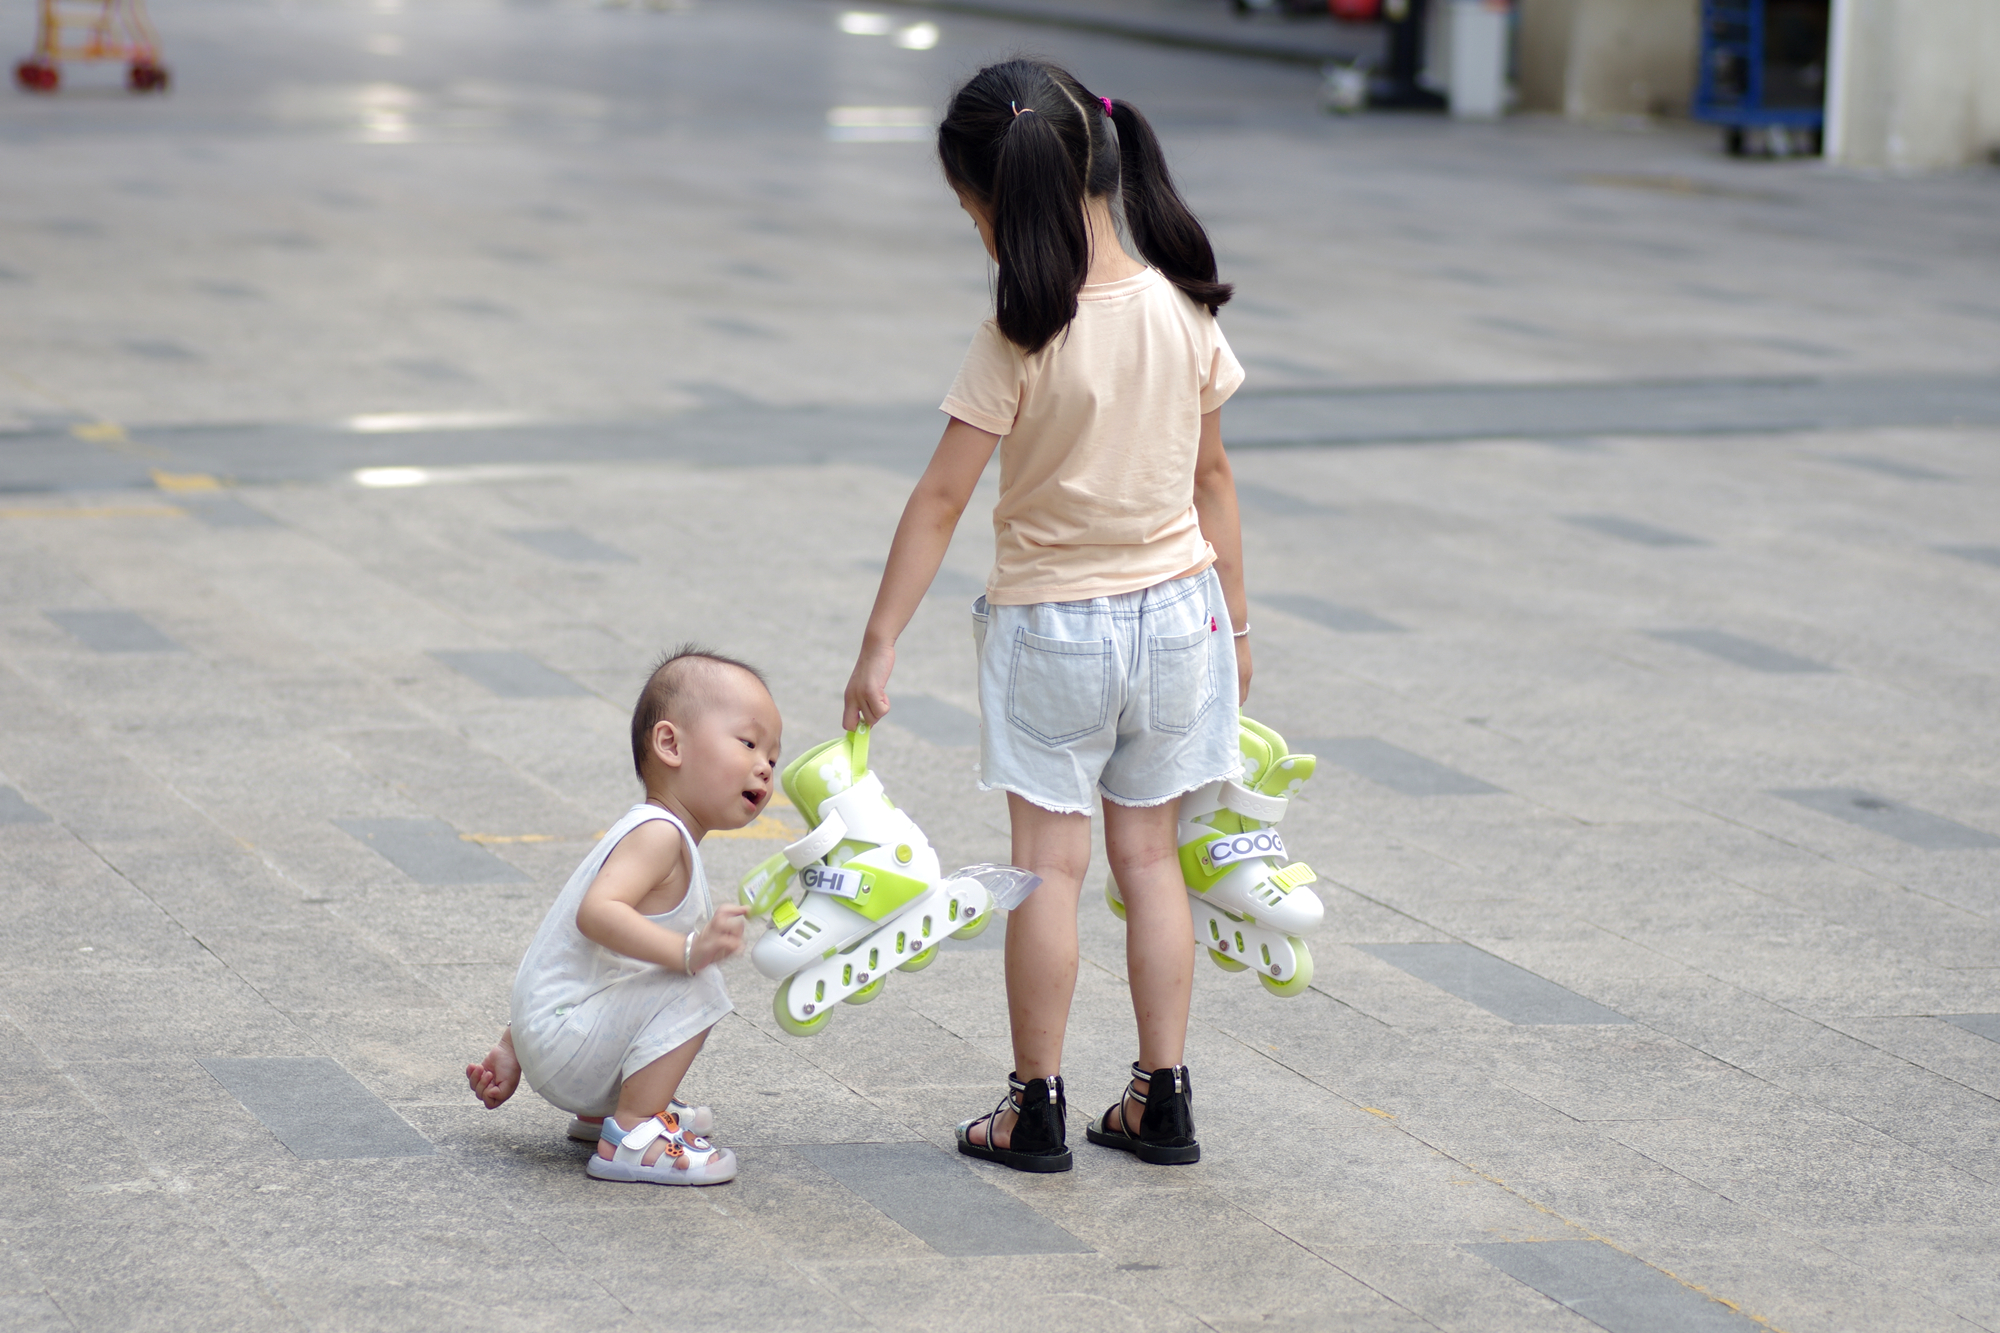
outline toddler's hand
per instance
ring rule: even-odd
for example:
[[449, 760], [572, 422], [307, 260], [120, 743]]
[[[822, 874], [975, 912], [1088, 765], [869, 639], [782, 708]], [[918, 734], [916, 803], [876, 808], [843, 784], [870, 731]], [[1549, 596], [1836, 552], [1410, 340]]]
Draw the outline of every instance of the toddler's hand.
[[521, 1079], [521, 1067], [511, 1044], [511, 1034], [507, 1033], [490, 1051], [482, 1063], [466, 1065], [466, 1074], [471, 1091], [491, 1111], [510, 1098], [517, 1089]]
[[886, 688], [893, 666], [895, 653], [893, 644], [874, 647], [864, 644], [846, 689], [843, 722], [844, 729], [852, 732], [862, 721], [872, 726], [891, 710]]
[[719, 906], [710, 921], [698, 931], [691, 957], [695, 971], [734, 956], [743, 948], [748, 909], [742, 905], [730, 903]]

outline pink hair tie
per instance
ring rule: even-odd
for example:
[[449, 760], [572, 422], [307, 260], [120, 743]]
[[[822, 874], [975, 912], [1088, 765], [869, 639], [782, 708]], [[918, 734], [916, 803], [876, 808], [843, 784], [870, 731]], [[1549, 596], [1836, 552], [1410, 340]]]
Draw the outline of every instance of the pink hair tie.
[[1099, 97], [1099, 100], [1102, 104], [1106, 115], [1110, 116], [1114, 114], [1112, 100], [1107, 97]]

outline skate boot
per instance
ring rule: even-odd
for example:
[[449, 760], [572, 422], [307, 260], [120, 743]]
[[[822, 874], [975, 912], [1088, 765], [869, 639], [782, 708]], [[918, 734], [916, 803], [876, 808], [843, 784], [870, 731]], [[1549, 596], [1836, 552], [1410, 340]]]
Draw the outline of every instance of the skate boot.
[[[1289, 754], [1281, 736], [1248, 718], [1241, 718], [1240, 741], [1244, 767], [1242, 779], [1215, 782], [1184, 796], [1179, 810], [1180, 861], [1191, 902], [1197, 939], [1208, 948], [1210, 959], [1228, 972], [1255, 968], [1263, 987], [1277, 996], [1295, 996], [1311, 985], [1312, 957], [1301, 934], [1321, 922], [1324, 906], [1309, 886], [1317, 877], [1303, 862], [1286, 863], [1287, 851], [1274, 826], [1282, 819], [1290, 799], [1314, 773], [1314, 756]], [[1106, 881], [1106, 899], [1121, 920], [1125, 910], [1115, 879]]]
[[[830, 1021], [835, 1003], [863, 1004], [877, 997], [891, 968], [914, 972], [929, 966], [946, 935], [966, 940], [984, 930], [994, 907], [991, 893], [977, 878], [941, 875], [936, 853], [913, 820], [889, 801], [878, 778], [867, 770], [868, 729], [864, 726], [801, 754], [781, 774], [783, 790], [809, 826], [807, 835], [753, 870], [741, 883], [738, 897], [756, 915], [769, 915], [772, 925], [750, 952], [754, 967], [780, 983], [772, 1004], [781, 1028], [795, 1036], [811, 1035]], [[802, 892], [795, 900], [787, 893], [795, 879]]]

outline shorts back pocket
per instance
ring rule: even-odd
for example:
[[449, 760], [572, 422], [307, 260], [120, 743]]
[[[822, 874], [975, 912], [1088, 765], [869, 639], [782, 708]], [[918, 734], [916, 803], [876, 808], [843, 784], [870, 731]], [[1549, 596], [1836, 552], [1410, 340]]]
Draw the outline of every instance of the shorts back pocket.
[[1151, 729], [1172, 734], [1188, 733], [1201, 721], [1217, 697], [1212, 644], [1216, 631], [1205, 626], [1189, 633], [1171, 636], [1149, 636], [1147, 651], [1150, 682]]
[[1008, 689], [1009, 722], [1047, 745], [1062, 745], [1101, 730], [1108, 718], [1114, 657], [1111, 640], [1072, 641], [1048, 639], [1017, 628]]

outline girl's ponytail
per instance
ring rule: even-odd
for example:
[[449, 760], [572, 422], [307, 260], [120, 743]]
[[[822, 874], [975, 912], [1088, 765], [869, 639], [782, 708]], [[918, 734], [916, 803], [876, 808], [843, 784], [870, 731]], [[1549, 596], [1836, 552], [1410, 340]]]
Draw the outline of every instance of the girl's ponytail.
[[1001, 134], [993, 160], [989, 207], [999, 263], [995, 315], [1000, 332], [1030, 354], [1041, 349], [1074, 319], [1089, 263], [1089, 240], [1083, 215], [1084, 183], [1053, 116], [1023, 105]]
[[[1031, 354], [1042, 349], [1074, 320], [1089, 267], [1090, 238], [1083, 213], [1087, 200], [1107, 197], [1121, 186], [1127, 226], [1142, 258], [1212, 313], [1230, 298], [1232, 287], [1217, 281], [1213, 252], [1206, 235], [1173, 188], [1157, 139], [1139, 112], [1123, 102], [1110, 104], [1090, 94], [1067, 72], [1044, 61], [1017, 59], [983, 67], [957, 90], [938, 129], [938, 154], [947, 180], [964, 199], [980, 208], [991, 222], [998, 267], [995, 320], [1004, 337]], [[1104, 112], [1111, 108], [1119, 142], [1115, 152]]]
[[1121, 99], [1111, 102], [1121, 164], [1121, 192], [1127, 228], [1142, 257], [1188, 295], [1214, 313], [1231, 298], [1233, 286], [1218, 281], [1213, 249], [1202, 227], [1175, 190], [1158, 139], [1139, 110]]

